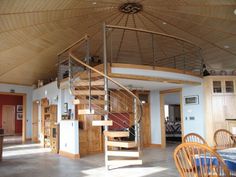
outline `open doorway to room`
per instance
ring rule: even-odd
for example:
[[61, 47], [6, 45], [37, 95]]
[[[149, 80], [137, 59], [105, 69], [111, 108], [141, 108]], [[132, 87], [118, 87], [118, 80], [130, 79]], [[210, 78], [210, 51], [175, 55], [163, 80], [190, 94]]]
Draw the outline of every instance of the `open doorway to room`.
[[4, 129], [4, 133], [5, 135], [4, 140], [4, 144], [14, 144], [21, 143], [23, 138], [23, 125], [24, 111], [25, 113], [24, 106], [24, 100], [23, 95], [11, 94], [0, 94], [0, 128]]
[[165, 147], [169, 145], [178, 144], [182, 142], [182, 130], [183, 126], [182, 119], [182, 106], [181, 97], [182, 97], [181, 93], [182, 93], [181, 89], [177, 89], [173, 90], [169, 90], [160, 92], [161, 106], [161, 110], [162, 130], [162, 146]]

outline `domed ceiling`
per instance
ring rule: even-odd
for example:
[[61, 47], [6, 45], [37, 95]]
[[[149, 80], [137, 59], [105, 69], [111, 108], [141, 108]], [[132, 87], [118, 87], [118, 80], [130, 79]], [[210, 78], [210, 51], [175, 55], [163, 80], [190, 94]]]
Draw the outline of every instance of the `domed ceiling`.
[[[202, 55], [208, 67], [212, 69], [236, 69], [236, 0], [28, 0], [0, 0], [0, 83], [13, 83], [18, 84], [31, 85], [39, 79], [45, 79], [56, 76], [56, 71], [57, 53], [79, 39], [86, 34], [91, 35], [93, 48], [92, 51], [93, 55], [101, 55], [99, 51], [102, 46], [102, 26], [103, 22], [113, 25], [125, 26], [135, 28], [139, 28], [158, 32], [176, 36], [187, 40], [202, 48]], [[123, 42], [123, 48], [129, 48], [129, 42]], [[136, 4], [130, 9], [126, 2]], [[165, 51], [167, 47], [163, 45], [161, 50]]]

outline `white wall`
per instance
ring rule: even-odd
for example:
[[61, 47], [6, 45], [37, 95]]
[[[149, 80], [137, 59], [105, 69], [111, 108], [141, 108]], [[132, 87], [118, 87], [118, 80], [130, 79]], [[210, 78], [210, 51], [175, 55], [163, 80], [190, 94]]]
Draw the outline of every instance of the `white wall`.
[[151, 129], [151, 143], [154, 144], [161, 144], [161, 132], [160, 115], [160, 95], [158, 90], [154, 90], [150, 92], [150, 111]]
[[[59, 95], [60, 91], [57, 87], [57, 82], [55, 81], [34, 90], [33, 91], [33, 101], [39, 100], [39, 101], [44, 98], [47, 98], [49, 100], [49, 104], [54, 104], [58, 105]], [[41, 108], [41, 104], [39, 104], [38, 121], [38, 136], [42, 143], [43, 135], [41, 133], [41, 124], [42, 120], [41, 119], [42, 117], [41, 112], [42, 114]], [[59, 117], [59, 109], [57, 112], [57, 116]]]
[[8, 84], [0, 84], [0, 92], [4, 92], [9, 93], [11, 89], [14, 89], [15, 91], [15, 93], [22, 93], [26, 94], [26, 138], [31, 138], [32, 132], [32, 94], [33, 88], [29, 86], [24, 86]]
[[[183, 87], [182, 93], [183, 109], [183, 121], [184, 126], [183, 130], [184, 134], [185, 135], [191, 132], [194, 132], [204, 137], [205, 126], [204, 121], [204, 93], [203, 86], [201, 85], [199, 86], [187, 86]], [[150, 108], [151, 130], [151, 143], [154, 144], [161, 144], [161, 136], [160, 105], [160, 95], [158, 90], [154, 90], [150, 92]], [[193, 105], [185, 105], [184, 102], [184, 97], [186, 96], [190, 96], [192, 95], [198, 95], [199, 97], [199, 104]], [[176, 101], [177, 103], [178, 99], [175, 98], [180, 96], [176, 93], [175, 97], [173, 93], [168, 99], [172, 98], [173, 100], [174, 101], [168, 100], [167, 101], [172, 103]], [[194, 117], [194, 120], [190, 120], [190, 117]], [[168, 97], [169, 94], [165, 95]]]
[[49, 104], [57, 104], [58, 102], [57, 103], [57, 98], [59, 95], [59, 89], [57, 87], [57, 82], [55, 81], [36, 89], [33, 92], [33, 100], [41, 100], [43, 98], [48, 98], [49, 102]]
[[[184, 128], [184, 135], [185, 135], [192, 132], [199, 134], [204, 137], [205, 137], [204, 131], [205, 132], [204, 113], [204, 94], [203, 85], [199, 85], [201, 86], [188, 86], [184, 87], [182, 92], [183, 106], [183, 110]], [[192, 95], [198, 95], [199, 97], [199, 104], [190, 105], [186, 105], [184, 102], [184, 97], [186, 96], [190, 96]], [[190, 117], [194, 117], [194, 120], [190, 120]]]
[[[60, 122], [62, 114], [64, 114], [64, 103], [68, 103], [68, 109], [72, 109], [73, 117], [74, 119], [75, 115], [75, 111], [73, 103], [74, 96], [70, 95], [69, 90], [68, 88], [62, 90], [57, 88], [57, 81], [50, 83], [42, 87], [38, 88], [33, 91], [33, 100], [41, 100], [42, 98], [46, 98], [49, 100], [49, 104], [56, 104], [57, 106], [57, 122]], [[41, 107], [39, 104], [39, 114], [38, 112], [39, 118], [39, 126], [38, 135], [40, 140], [42, 140], [43, 136], [41, 133]]]
[[71, 95], [69, 89], [63, 89], [65, 90], [61, 90], [63, 100], [62, 98], [62, 114], [64, 114], [64, 106], [63, 108], [64, 103], [68, 103], [68, 109], [71, 109], [72, 115], [71, 119], [75, 119], [75, 107], [73, 103], [74, 97], [75, 96]]
[[79, 128], [78, 121], [76, 120], [62, 120], [60, 123], [60, 151], [67, 152], [73, 154], [79, 154]]
[[166, 105], [173, 104], [180, 104], [180, 94], [178, 93], [168, 93], [170, 94], [166, 94], [164, 100], [165, 98], [165, 103]]

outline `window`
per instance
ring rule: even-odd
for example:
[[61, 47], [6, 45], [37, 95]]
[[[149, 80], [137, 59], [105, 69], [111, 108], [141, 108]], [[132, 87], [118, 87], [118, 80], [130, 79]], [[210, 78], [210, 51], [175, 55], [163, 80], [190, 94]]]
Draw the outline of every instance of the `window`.
[[226, 94], [227, 93], [233, 93], [234, 91], [234, 82], [232, 81], [225, 81]]
[[216, 93], [222, 93], [222, 90], [221, 81], [213, 81], [213, 92]]

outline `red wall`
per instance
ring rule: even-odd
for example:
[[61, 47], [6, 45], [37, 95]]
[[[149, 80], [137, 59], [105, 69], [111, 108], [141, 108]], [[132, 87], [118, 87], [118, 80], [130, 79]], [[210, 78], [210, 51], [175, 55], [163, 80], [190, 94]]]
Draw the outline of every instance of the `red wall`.
[[15, 107], [15, 133], [22, 133], [22, 120], [17, 120], [16, 118], [17, 110], [16, 112], [17, 108], [17, 105], [23, 105], [23, 98], [22, 96], [8, 95], [1, 95], [0, 93], [0, 128], [2, 128], [2, 105], [14, 105]]
[[129, 118], [129, 114], [127, 113], [111, 113], [113, 114], [109, 114], [109, 119], [112, 120], [113, 120], [113, 126], [109, 126], [109, 130], [123, 130], [125, 128], [129, 128], [130, 123]]

